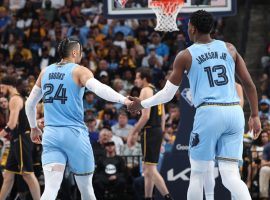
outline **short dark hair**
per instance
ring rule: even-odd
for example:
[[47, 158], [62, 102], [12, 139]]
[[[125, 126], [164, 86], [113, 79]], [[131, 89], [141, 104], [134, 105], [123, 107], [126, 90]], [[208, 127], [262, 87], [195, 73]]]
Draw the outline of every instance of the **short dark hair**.
[[65, 58], [69, 56], [72, 50], [74, 50], [74, 49], [79, 43], [80, 49], [81, 52], [82, 50], [82, 46], [80, 42], [79, 41], [79, 40], [72, 38], [66, 38], [64, 39], [59, 43], [58, 48], [58, 53], [61, 58]]
[[118, 116], [119, 117], [120, 115], [128, 117], [128, 114], [125, 110], [121, 109], [120, 111], [119, 109]]
[[6, 76], [2, 78], [0, 82], [1, 82], [1, 84], [12, 86], [16, 88], [21, 85], [22, 85], [23, 81], [22, 79], [19, 79], [14, 76]]
[[150, 83], [151, 83], [152, 78], [151, 74], [151, 70], [147, 67], [141, 67], [137, 69], [136, 72], [136, 73], [140, 73], [140, 75], [141, 79], [147, 78], [146, 79], [149, 84]]
[[190, 23], [194, 26], [195, 26], [197, 30], [201, 33], [206, 33], [204, 34], [210, 33], [212, 29], [214, 24], [214, 20], [212, 14], [204, 10], [199, 10], [197, 11], [192, 13], [190, 19]]
[[20, 78], [18, 78], [14, 76], [6, 76], [2, 78], [0, 82], [2, 84], [12, 86], [17, 89], [17, 90], [20, 94], [21, 95], [24, 97], [28, 95], [28, 91], [25, 84], [24, 85], [24, 80]]

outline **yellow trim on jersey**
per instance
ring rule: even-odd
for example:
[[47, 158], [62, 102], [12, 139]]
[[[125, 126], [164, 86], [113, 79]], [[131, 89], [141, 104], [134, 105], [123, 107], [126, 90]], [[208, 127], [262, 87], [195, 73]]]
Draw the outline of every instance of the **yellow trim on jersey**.
[[144, 160], [146, 157], [146, 129], [144, 129]]
[[164, 104], [160, 104], [157, 106], [158, 110], [158, 115], [161, 116], [162, 114], [162, 110], [163, 112], [162, 105]]
[[22, 140], [21, 135], [19, 135], [19, 139], [20, 149], [20, 163], [21, 161], [20, 166], [20, 171], [22, 174], [23, 166], [23, 158], [22, 145]]
[[144, 164], [149, 165], [157, 165], [158, 163], [145, 162], [143, 162]]

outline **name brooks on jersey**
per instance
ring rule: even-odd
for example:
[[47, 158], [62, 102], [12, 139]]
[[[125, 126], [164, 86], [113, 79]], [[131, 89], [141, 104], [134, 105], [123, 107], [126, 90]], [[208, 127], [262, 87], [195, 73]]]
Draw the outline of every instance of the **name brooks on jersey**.
[[63, 80], [63, 79], [65, 75], [66, 74], [57, 72], [55, 73], [49, 73], [49, 80], [56, 79]]
[[209, 52], [202, 54], [195, 59], [198, 61], [198, 64], [201, 64], [206, 61], [210, 59], [222, 59], [226, 61], [227, 54], [226, 53], [222, 53], [221, 56], [218, 56], [218, 52]]

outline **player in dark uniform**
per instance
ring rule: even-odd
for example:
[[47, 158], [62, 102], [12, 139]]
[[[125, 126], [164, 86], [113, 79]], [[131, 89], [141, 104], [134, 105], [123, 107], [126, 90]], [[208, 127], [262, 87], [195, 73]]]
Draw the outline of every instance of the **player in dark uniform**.
[[[168, 191], [168, 190], [162, 177], [157, 170], [157, 166], [159, 158], [160, 150], [163, 137], [162, 130], [165, 126], [165, 120], [164, 105], [158, 105], [151, 108], [142, 110], [142, 114], [138, 122], [130, 133], [128, 139], [128, 145], [131, 146], [136, 142], [138, 134], [141, 130], [143, 132], [141, 135], [141, 141], [143, 156], [143, 160], [144, 164], [143, 168], [145, 184], [145, 199], [149, 200], [153, 199], [153, 191], [154, 185], [166, 200], [171, 200], [172, 198]], [[151, 80], [151, 74], [149, 68], [140, 68], [137, 70], [135, 83], [137, 87], [142, 88], [140, 95], [141, 100], [148, 98], [152, 96], [157, 92], [154, 86], [150, 84]]]
[[9, 110], [10, 112], [9, 119], [5, 127], [0, 133], [0, 137], [4, 137], [5, 135], [9, 134], [11, 139], [10, 138], [11, 145], [9, 154], [5, 168], [4, 177], [4, 182], [2, 186], [0, 196], [0, 200], [5, 200], [9, 194], [11, 190], [14, 183], [15, 174], [20, 174], [23, 178], [27, 184], [30, 190], [33, 200], [40, 200], [40, 188], [37, 180], [33, 172], [32, 155], [32, 143], [30, 139], [30, 129], [25, 112], [24, 103], [24, 99], [19, 92], [17, 88], [20, 85], [22, 85], [22, 81], [18, 80], [14, 77], [6, 77], [1, 80], [0, 89], [2, 94], [9, 97]]

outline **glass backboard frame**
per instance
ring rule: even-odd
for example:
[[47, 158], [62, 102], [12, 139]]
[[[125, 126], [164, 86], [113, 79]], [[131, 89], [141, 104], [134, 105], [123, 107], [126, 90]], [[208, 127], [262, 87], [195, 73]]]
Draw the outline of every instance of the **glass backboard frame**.
[[[151, 18], [156, 18], [155, 14], [154, 13], [151, 8], [135, 8], [137, 9], [129, 8], [115, 8], [114, 5], [114, 0], [104, 0], [104, 8], [103, 6], [105, 17], [108, 18], [112, 18], [110, 19], [119, 18], [125, 19], [130, 18], [140, 18], [138, 19], [146, 18], [144, 19]], [[186, 2], [184, 6], [181, 10], [179, 16], [185, 17], [189, 15], [193, 12], [199, 9], [203, 9], [207, 11], [212, 13], [215, 16], [230, 16], [235, 15], [237, 11], [236, 6], [237, 8], [237, 0], [223, 0], [226, 1], [226, 6], [215, 6], [203, 5], [191, 7], [186, 7], [186, 5], [190, 5], [191, 0], [186, 0]]]

